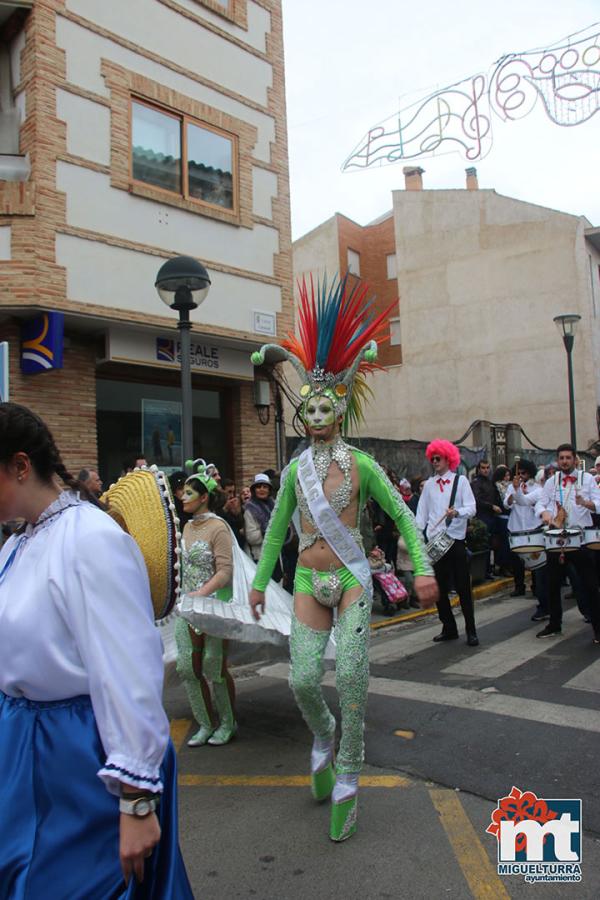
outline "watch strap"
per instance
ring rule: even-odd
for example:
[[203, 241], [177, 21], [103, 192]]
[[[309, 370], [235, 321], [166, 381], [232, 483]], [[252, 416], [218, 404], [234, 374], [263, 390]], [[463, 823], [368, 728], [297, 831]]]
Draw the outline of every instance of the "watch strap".
[[156, 811], [159, 801], [157, 797], [150, 797], [146, 795], [131, 800], [121, 797], [119, 801], [119, 811], [125, 814], [134, 816], [143, 817], [151, 813]]

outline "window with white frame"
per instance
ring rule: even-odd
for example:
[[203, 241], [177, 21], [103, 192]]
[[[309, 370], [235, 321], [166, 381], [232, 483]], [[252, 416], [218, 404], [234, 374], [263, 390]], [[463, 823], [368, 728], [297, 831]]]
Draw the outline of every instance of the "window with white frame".
[[401, 345], [401, 334], [400, 317], [394, 317], [389, 320], [390, 326], [390, 346], [397, 346]]
[[397, 279], [397, 267], [396, 254], [389, 254], [386, 256], [387, 274], [387, 280]]
[[347, 253], [347, 264], [348, 272], [353, 275], [360, 277], [360, 254], [352, 249], [348, 248]]

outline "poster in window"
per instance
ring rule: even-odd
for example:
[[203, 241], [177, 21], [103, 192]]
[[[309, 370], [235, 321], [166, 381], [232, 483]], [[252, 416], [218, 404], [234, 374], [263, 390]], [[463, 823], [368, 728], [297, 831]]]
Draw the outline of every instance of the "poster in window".
[[181, 403], [176, 401], [147, 399], [142, 399], [142, 443], [143, 453], [149, 464], [155, 464], [161, 469], [169, 473], [182, 468], [182, 410]]

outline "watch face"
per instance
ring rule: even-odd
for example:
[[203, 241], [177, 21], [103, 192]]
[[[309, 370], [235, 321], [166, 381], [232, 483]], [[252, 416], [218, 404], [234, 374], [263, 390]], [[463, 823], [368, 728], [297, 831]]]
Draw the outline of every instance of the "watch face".
[[148, 815], [152, 810], [151, 803], [147, 799], [141, 798], [135, 802], [135, 815], [142, 817]]

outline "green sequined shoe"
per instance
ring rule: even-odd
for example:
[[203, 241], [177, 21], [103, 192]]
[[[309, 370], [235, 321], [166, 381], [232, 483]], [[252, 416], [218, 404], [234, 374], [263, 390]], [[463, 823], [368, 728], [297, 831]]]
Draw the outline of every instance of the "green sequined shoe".
[[335, 786], [335, 774], [333, 764], [331, 761], [326, 767], [317, 772], [311, 772], [311, 792], [313, 797], [317, 802], [321, 802], [329, 798]]
[[207, 744], [213, 733], [214, 729], [211, 727], [202, 726], [189, 740], [186, 744], [191, 747], [201, 746]]
[[355, 833], [357, 825], [357, 806], [358, 774], [338, 774], [333, 792], [330, 825], [330, 839], [338, 843], [348, 839]]

